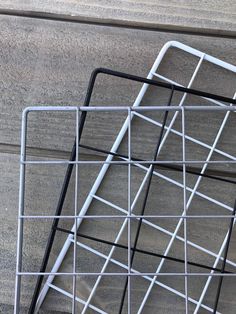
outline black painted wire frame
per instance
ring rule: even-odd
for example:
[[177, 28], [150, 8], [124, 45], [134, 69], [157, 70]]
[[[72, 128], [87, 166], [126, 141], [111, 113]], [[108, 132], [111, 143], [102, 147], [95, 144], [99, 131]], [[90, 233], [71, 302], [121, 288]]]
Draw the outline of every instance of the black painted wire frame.
[[[99, 74], [104, 74], [138, 82], [167, 89], [172, 91], [173, 90], [198, 96], [215, 100], [217, 100], [231, 104], [236, 104], [236, 100], [231, 98], [218, 95], [197, 90], [193, 89], [190, 89], [172, 84], [161, 82], [154, 80], [133, 75], [104, 68], [97, 68], [92, 72], [88, 86], [86, 95], [84, 103], [84, 106], [89, 106], [92, 94], [96, 79]], [[55, 237], [58, 224], [60, 218], [54, 218], [51, 229], [46, 246], [45, 251], [42, 262], [40, 268], [40, 272], [45, 272], [47, 267]], [[64, 180], [62, 186], [61, 191], [55, 212], [55, 216], [60, 216], [63, 208], [64, 202], [70, 181], [73, 168], [73, 164], [69, 164], [67, 168]], [[38, 276], [31, 303], [28, 314], [33, 314], [34, 312], [37, 301], [40, 291], [44, 276], [43, 274]], [[79, 143], [82, 134], [86, 118], [86, 110], [81, 115], [79, 129]], [[76, 153], [76, 142], [75, 142], [72, 149], [70, 157], [70, 161], [74, 161]]]

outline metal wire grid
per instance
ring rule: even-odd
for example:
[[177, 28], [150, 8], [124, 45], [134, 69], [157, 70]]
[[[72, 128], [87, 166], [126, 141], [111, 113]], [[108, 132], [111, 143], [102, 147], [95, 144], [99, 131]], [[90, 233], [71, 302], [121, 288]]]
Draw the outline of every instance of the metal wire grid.
[[[142, 216], [143, 222], [151, 227], [161, 231], [171, 237], [169, 244], [164, 254], [167, 255], [175, 239], [185, 243], [185, 273], [179, 273], [169, 274], [160, 272], [165, 260], [166, 259], [162, 259], [155, 273], [141, 273], [136, 270], [130, 268], [130, 241], [128, 247], [129, 262], [127, 266], [111, 258], [115, 248], [114, 246], [109, 255], [105, 257], [103, 253], [97, 252], [85, 245], [78, 242], [78, 245], [85, 248], [107, 260], [106, 261], [101, 273], [86, 274], [99, 276], [95, 284], [87, 301], [82, 300], [67, 292], [52, 284], [53, 279], [55, 275], [68, 275], [67, 273], [59, 273], [58, 269], [71, 243], [74, 243], [74, 252], [76, 252], [76, 247], [73, 235], [69, 235], [57, 262], [50, 273], [45, 273], [45, 275], [50, 275], [40, 295], [37, 305], [36, 312], [37, 312], [50, 287], [73, 299], [73, 307], [72, 312], [75, 312], [75, 300], [84, 304], [83, 314], [88, 307], [100, 313], [105, 313], [103, 310], [99, 309], [91, 304], [91, 300], [102, 277], [109, 274], [104, 273], [109, 262], [115, 263], [123, 268], [128, 270], [128, 273], [115, 273], [111, 275], [128, 275], [128, 279], [132, 276], [141, 276], [151, 282], [139, 310], [140, 314], [154, 285], [159, 285], [186, 300], [186, 312], [188, 312], [188, 302], [196, 304], [195, 314], [201, 307], [211, 312], [214, 310], [201, 303], [204, 297], [211, 280], [212, 276], [221, 276], [223, 275], [211, 272], [211, 276], [207, 273], [188, 273], [187, 254], [187, 244], [196, 248], [216, 258], [213, 267], [217, 266], [218, 262], [223, 259], [222, 254], [227, 238], [227, 234], [218, 254], [208, 250], [187, 240], [186, 235], [182, 238], [176, 234], [184, 221], [184, 229], [186, 234], [186, 225], [188, 218], [203, 218], [206, 216], [187, 216], [187, 210], [195, 194], [205, 199], [231, 211], [233, 208], [197, 191], [197, 189], [202, 177], [200, 175], [194, 188], [192, 189], [186, 185], [186, 164], [197, 163], [202, 163], [203, 167], [201, 173], [204, 173], [208, 164], [215, 163], [235, 163], [235, 157], [216, 148], [217, 143], [227, 121], [230, 111], [235, 110], [235, 107], [226, 108], [224, 103], [211, 99], [206, 99], [221, 107], [190, 107], [186, 108], [182, 107], [186, 95], [185, 93], [178, 107], [164, 108], [166, 107], [136, 108], [118, 108], [114, 107], [108, 108], [87, 108], [63, 107], [65, 108], [34, 107], [27, 110], [74, 110], [78, 119], [78, 111], [109, 110], [128, 110], [128, 119], [125, 123], [126, 127], [130, 130], [130, 122], [134, 114], [160, 127], [160, 123], [149, 118], [142, 114], [142, 110], [172, 110], [176, 111], [174, 116], [169, 126], [165, 127], [166, 131], [160, 149], [163, 145], [169, 133], [172, 132], [182, 137], [183, 141], [183, 160], [174, 162], [183, 165], [183, 183], [180, 183], [159, 173], [154, 170], [154, 175], [164, 179], [182, 188], [185, 206], [182, 216], [173, 215], [168, 217], [177, 217], [180, 219], [175, 231], [173, 233], [169, 231], [151, 223], [147, 219], [151, 216]], [[184, 131], [185, 110], [222, 110], [226, 111], [225, 117], [212, 146], [188, 136]], [[125, 222], [129, 224], [131, 219], [137, 219], [142, 218], [132, 214], [133, 203], [128, 205], [128, 210], [120, 207], [96, 195], [94, 186], [88, 198], [89, 200], [78, 216], [75, 213], [75, 227], [71, 230], [75, 233], [82, 220], [87, 218], [85, 207], [88, 206], [93, 198], [102, 202], [123, 213], [123, 216], [116, 216], [126, 218]], [[202, 161], [185, 161], [185, 141], [186, 139], [198, 144], [210, 150], [209, 154], [206, 160]], [[199, 300], [195, 300], [189, 297], [187, 285], [188, 276], [196, 276], [208, 276], [208, 278]], [[156, 278], [163, 275], [185, 276], [185, 294], [159, 282]], [[39, 273], [20, 273], [20, 255], [21, 257], [20, 245], [22, 236], [21, 231], [22, 219], [33, 218], [29, 216], [23, 217], [22, 213], [19, 214], [19, 235], [18, 248], [16, 294], [16, 305], [19, 301], [20, 275], [39, 275]], [[106, 173], [110, 164], [118, 162], [113, 160], [110, 154], [105, 162], [78, 162], [78, 154], [75, 162], [65, 161], [45, 161], [40, 163], [72, 163], [77, 166], [80, 163], [102, 163]], [[130, 164], [135, 164], [141, 169], [145, 170], [146, 174], [139, 190], [141, 190], [148, 175], [148, 168], [144, 164], [150, 165], [153, 161], [138, 162], [131, 161], [130, 151], [129, 158], [119, 163], [127, 163], [130, 170]], [[25, 142], [22, 138], [21, 172], [21, 194], [23, 197], [24, 168], [26, 163], [37, 163], [37, 161], [24, 161], [24, 150]], [[173, 124], [180, 110], [182, 113], [182, 133], [173, 129]], [[200, 59], [199, 63], [188, 85], [190, 88], [204, 58], [209, 59], [209, 56], [198, 52]], [[210, 160], [214, 151], [229, 159], [221, 161], [215, 162]], [[235, 67], [224, 63], [219, 60], [213, 58], [213, 64], [217, 60], [217, 64], [235, 72]], [[137, 98], [134, 107], [138, 106], [148, 86], [145, 84]], [[155, 63], [153, 68], [157, 68], [164, 53], [162, 50], [161, 56]], [[130, 290], [128, 287], [128, 312], [130, 312]], [[186, 204], [186, 191], [191, 191], [191, 196]], [[148, 77], [151, 78], [153, 75], [160, 76], [154, 72], [157, 70], [152, 69]], [[227, 260], [227, 263], [235, 267], [236, 265], [234, 262]], [[158, 163], [173, 163], [173, 161], [158, 161]], [[110, 218], [109, 216], [98, 216], [103, 219]], [[23, 122], [22, 130], [24, 135], [25, 122]], [[186, 46], [178, 43], [174, 46], [184, 46], [186, 51]], [[113, 147], [111, 151], [116, 151], [117, 144]], [[43, 216], [45, 218], [53, 218], [57, 216]], [[59, 216], [62, 218], [71, 218], [71, 216]], [[223, 218], [224, 214], [213, 218]], [[72, 274], [68, 274], [75, 276], [80, 274], [75, 272]], [[224, 276], [232, 276], [235, 274], [224, 274]], [[105, 173], [99, 174], [100, 180]], [[21, 198], [20, 203], [21, 210], [23, 201]], [[121, 235], [122, 229], [118, 234], [117, 239]], [[96, 216], [89, 216], [89, 218], [99, 218]], [[42, 216], [33, 216], [35, 218], [42, 218]], [[168, 43], [168, 48], [174, 43]], [[132, 144], [129, 142], [129, 151]], [[75, 282], [72, 290], [75, 291]], [[77, 144], [77, 153], [78, 151], [78, 142]]]
[[[83, 312], [86, 310], [86, 306], [100, 313], [106, 313], [102, 310], [91, 304], [91, 300], [102, 277], [107, 275], [112, 276], [141, 276], [150, 281], [150, 286], [140, 307], [140, 313], [144, 306], [148, 294], [154, 285], [162, 285], [158, 281], [158, 276], [185, 276], [185, 295], [164, 285], [165, 288], [186, 299], [186, 313], [188, 313], [188, 302], [192, 302], [198, 305], [198, 302], [188, 296], [188, 276], [208, 276], [208, 282], [214, 276], [235, 276], [236, 274], [221, 274], [211, 271], [211, 275], [208, 273], [193, 273], [188, 272], [187, 254], [187, 245], [195, 245], [188, 242], [186, 230], [188, 219], [197, 217], [187, 215], [187, 209], [190, 201], [186, 202], [186, 190], [189, 189], [186, 184], [186, 165], [191, 164], [200, 163], [206, 165], [213, 163], [236, 163], [236, 159], [216, 161], [205, 160], [191, 161], [186, 160], [185, 155], [185, 110], [199, 110], [204, 111], [213, 110], [220, 110], [226, 112], [226, 115], [232, 111], [236, 111], [236, 106], [227, 107], [179, 107], [173, 106], [171, 107], [136, 107], [138, 108], [102, 107], [91, 108], [81, 107], [31, 107], [24, 110], [22, 128], [21, 157], [20, 201], [19, 224], [19, 233], [17, 266], [20, 270], [21, 258], [22, 235], [23, 219], [33, 219], [55, 218], [58, 216], [47, 216], [41, 215], [25, 216], [23, 212], [24, 203], [24, 178], [25, 166], [28, 164], [59, 164], [66, 164], [71, 161], [59, 160], [51, 161], [31, 161], [25, 159], [26, 127], [27, 113], [31, 111], [75, 111], [76, 117], [76, 135], [78, 132], [79, 111], [127, 111], [128, 115], [128, 148], [129, 156], [127, 160], [121, 161], [79, 161], [78, 157], [79, 147], [77, 135], [77, 148], [76, 159], [74, 163], [76, 168], [75, 185], [75, 209], [74, 216], [61, 216], [61, 218], [74, 218], [75, 225], [72, 230], [74, 235], [68, 235], [68, 242], [74, 244], [73, 273], [62, 273], [53, 271], [43, 275], [50, 275], [48, 281], [52, 279], [55, 275], [62, 275], [73, 276], [74, 280], [73, 289], [73, 294], [69, 293], [50, 283], [46, 285], [56, 290], [73, 299], [73, 305], [72, 312], [75, 312], [75, 301], [82, 302], [85, 306]], [[185, 273], [161, 273], [161, 267], [165, 260], [160, 263], [155, 273], [145, 273], [132, 269], [130, 265], [131, 244], [130, 235], [130, 223], [131, 219], [137, 219], [142, 217], [132, 214], [132, 207], [135, 205], [130, 203], [131, 165], [133, 164], [145, 170], [146, 174], [139, 191], [135, 198], [136, 201], [147, 178], [150, 167], [148, 168], [143, 165], [148, 164], [163, 164], [170, 163], [173, 161], [163, 161], [153, 162], [152, 160], [142, 161], [131, 161], [131, 138], [130, 133], [132, 116], [138, 113], [149, 110], [153, 110], [181, 112], [182, 118], [182, 145], [183, 159], [174, 162], [183, 166], [183, 183], [177, 185], [182, 187], [183, 192], [184, 208], [183, 212], [181, 216], [177, 215], [172, 216], [168, 215], [154, 215], [150, 217], [160, 218], [179, 217], [179, 222], [176, 228], [184, 221], [184, 237], [178, 239], [184, 241], [185, 263]], [[78, 194], [78, 184], [79, 176], [78, 165], [87, 163], [91, 164], [103, 164], [103, 167], [107, 167], [111, 164], [128, 164], [128, 200], [127, 209], [123, 209], [119, 208], [114, 204], [98, 197], [93, 193], [93, 197], [101, 201], [126, 214], [127, 215], [108, 216], [101, 216], [95, 215], [86, 216], [86, 212], [78, 214], [77, 202]], [[78, 226], [82, 220], [87, 219], [125, 218], [123, 226], [128, 224], [128, 265], [124, 265], [118, 261], [111, 258], [115, 246], [108, 256], [105, 256], [78, 241], [78, 245], [106, 259], [104, 266], [101, 273], [76, 273], [75, 269], [76, 265], [76, 244], [74, 240]], [[76, 297], [76, 288], [75, 278], [80, 275], [84, 275], [99, 276], [90, 296], [87, 301], [82, 300]], [[105, 273], [106, 267], [110, 261], [118, 265], [128, 271], [119, 273]], [[32, 275], [36, 276], [40, 274], [35, 272], [25, 272], [17, 271], [17, 298], [19, 297], [20, 289], [20, 279], [22, 275]], [[225, 239], [218, 253], [213, 267], [216, 267], [224, 249], [226, 243]], [[177, 235], [177, 230], [171, 236], [170, 242], [164, 254], [167, 255], [170, 247]], [[128, 288], [128, 312], [131, 313], [130, 304], [130, 282]], [[151, 215], [143, 215], [143, 223], [148, 223], [148, 219]], [[200, 306], [209, 311], [213, 310], [201, 302]], [[125, 227], [123, 227], [117, 236], [116, 243]], [[221, 203], [221, 206], [232, 211], [233, 209]], [[212, 199], [210, 201], [218, 205], [220, 204], [217, 200]], [[204, 251], [212, 255], [216, 254], [205, 249]], [[234, 217], [229, 215], [223, 215], [218, 218], [227, 217]], [[232, 261], [226, 261], [232, 265], [236, 266]], [[199, 215], [198, 219], [207, 217]], [[206, 216], [215, 218], [218, 216]], [[170, 234], [169, 230], [164, 231]], [[161, 175], [155, 172], [155, 175]], [[154, 225], [158, 230], [158, 226]], [[197, 249], [204, 249], [199, 247]]]

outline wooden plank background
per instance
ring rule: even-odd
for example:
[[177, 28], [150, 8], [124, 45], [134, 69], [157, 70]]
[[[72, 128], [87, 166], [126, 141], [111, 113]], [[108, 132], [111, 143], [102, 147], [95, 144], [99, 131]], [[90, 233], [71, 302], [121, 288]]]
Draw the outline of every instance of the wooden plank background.
[[141, 26], [147, 28], [159, 28], [167, 30], [173, 30], [199, 32], [209, 34], [227, 35], [235, 36], [236, 26], [235, 20], [236, 8], [236, 4], [234, 0], [219, 1], [210, 1], [184, 0], [180, 1], [172, 0], [168, 1], [162, 0], [118, 0], [114, 1], [100, 0], [94, 0], [90, 1], [82, 0], [74, 0], [66, 1], [62, 0], [40, 1], [3, 0], [0, 5], [0, 9], [39, 12], [60, 14], [70, 16], [76, 19], [83, 21], [110, 23], [120, 25]]

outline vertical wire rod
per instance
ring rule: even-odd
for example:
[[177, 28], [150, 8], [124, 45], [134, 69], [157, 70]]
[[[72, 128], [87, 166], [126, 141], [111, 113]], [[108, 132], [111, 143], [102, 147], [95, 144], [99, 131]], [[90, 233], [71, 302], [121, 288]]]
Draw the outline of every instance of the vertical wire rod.
[[[186, 202], [186, 163], [185, 165], [186, 155], [185, 136], [185, 110], [183, 106], [182, 108], [182, 149], [183, 169], [183, 199], [184, 215], [188, 214], [187, 213]], [[185, 273], [188, 273], [188, 253], [187, 248], [188, 250], [187, 241], [187, 219], [184, 219], [184, 265]], [[185, 306], [186, 314], [188, 314], [188, 276], [185, 276], [184, 281], [185, 279]]]
[[[18, 226], [17, 247], [16, 270], [15, 294], [14, 309], [14, 314], [18, 314], [20, 311], [20, 303], [21, 283], [21, 276], [18, 275], [22, 268], [22, 259], [23, 237], [23, 219], [20, 219], [19, 217], [24, 214], [24, 206], [25, 184], [25, 171], [26, 165], [22, 162], [21, 161], [20, 167], [20, 174], [19, 195], [19, 199], [18, 220]], [[20, 160], [25, 162], [26, 151], [27, 129], [27, 121], [28, 111], [24, 109], [22, 116], [21, 142], [21, 151]]]
[[[79, 158], [79, 136], [80, 138], [79, 131], [79, 110], [77, 110], [76, 113], [76, 139], [75, 137], [76, 148], [75, 161], [77, 162], [75, 166], [75, 192], [74, 207], [74, 211], [75, 217], [77, 216], [78, 208], [78, 190], [79, 170], [79, 166], [78, 162]], [[78, 219], [74, 218], [74, 223], [76, 227], [74, 233], [74, 238], [75, 240], [73, 254], [73, 272], [76, 273], [77, 259], [77, 247], [76, 242], [77, 220]], [[77, 303], [76, 300], [76, 283], [77, 277], [75, 276], [77, 275], [73, 276], [73, 290], [72, 309], [72, 314], [76, 314]]]
[[[130, 218], [132, 213], [131, 210], [131, 164], [129, 163], [128, 166], [128, 213], [129, 217], [128, 222], [128, 236], [127, 234], [128, 240], [128, 273], [131, 273], [131, 226], [131, 218]], [[129, 121], [128, 126], [128, 158], [129, 162], [131, 161], [131, 109], [129, 109], [128, 112], [128, 117]], [[128, 314], [132, 313], [131, 312], [131, 278], [132, 277], [128, 276]]]

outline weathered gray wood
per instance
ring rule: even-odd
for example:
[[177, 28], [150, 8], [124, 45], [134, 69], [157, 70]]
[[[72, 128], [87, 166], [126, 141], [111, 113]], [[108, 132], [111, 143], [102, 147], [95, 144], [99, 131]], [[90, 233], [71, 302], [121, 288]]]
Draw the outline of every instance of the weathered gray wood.
[[[0, 143], [7, 144], [19, 145], [21, 117], [21, 112], [26, 106], [39, 104], [68, 105], [82, 105], [90, 74], [94, 68], [101, 66], [136, 74], [146, 76], [159, 51], [165, 42], [172, 39], [178, 40], [235, 64], [235, 41], [231, 40], [179, 35], [91, 26], [67, 24], [47, 21], [43, 23], [39, 20], [33, 20], [9, 17], [1, 17], [1, 70], [1, 109], [0, 122], [1, 126]], [[71, 114], [37, 115], [30, 114], [28, 146], [69, 151], [73, 142], [74, 130], [74, 120]], [[92, 105], [131, 105], [140, 89], [140, 84], [132, 83], [100, 76], [93, 96]], [[105, 114], [104, 120], [101, 113], [89, 115], [83, 136], [88, 144], [104, 145], [104, 137], [106, 140], [106, 149], [110, 147], [124, 119], [122, 115]], [[199, 74], [198, 79], [194, 87], [232, 97], [235, 86], [235, 77], [206, 64]], [[197, 60], [177, 51], [170, 51], [164, 60], [159, 72], [184, 84], [189, 80]], [[156, 92], [152, 88], [144, 100], [144, 104], [166, 104], [168, 97], [167, 93], [160, 90]], [[150, 128], [144, 141], [150, 143], [148, 138], [154, 130]], [[205, 125], [205, 120], [199, 119], [194, 125], [199, 131], [198, 124], [201, 120]], [[199, 101], [195, 97], [191, 102], [195, 103]], [[208, 85], [201, 84], [207, 80]], [[3, 145], [0, 151], [5, 151]], [[230, 138], [226, 138], [227, 144]]]
[[98, 0], [88, 1], [84, 0], [76, 1], [78, 0], [67, 1], [63, 0], [57, 1], [21, 1], [5, 0], [1, 1], [0, 8], [5, 9], [13, 9], [23, 11], [23, 10], [36, 12], [53, 13], [67, 15], [72, 18], [87, 21], [92, 21], [109, 23], [147, 27], [154, 27], [169, 30], [174, 30], [200, 32], [219, 34], [235, 34], [236, 29], [235, 16], [236, 8], [235, 1], [231, 0], [223, 1], [205, 1], [200, 3], [196, 0], [186, 1], [178, 1], [172, 0], [167, 2], [162, 0], [155, 1], [149, 0], [122, 0], [116, 1]]

